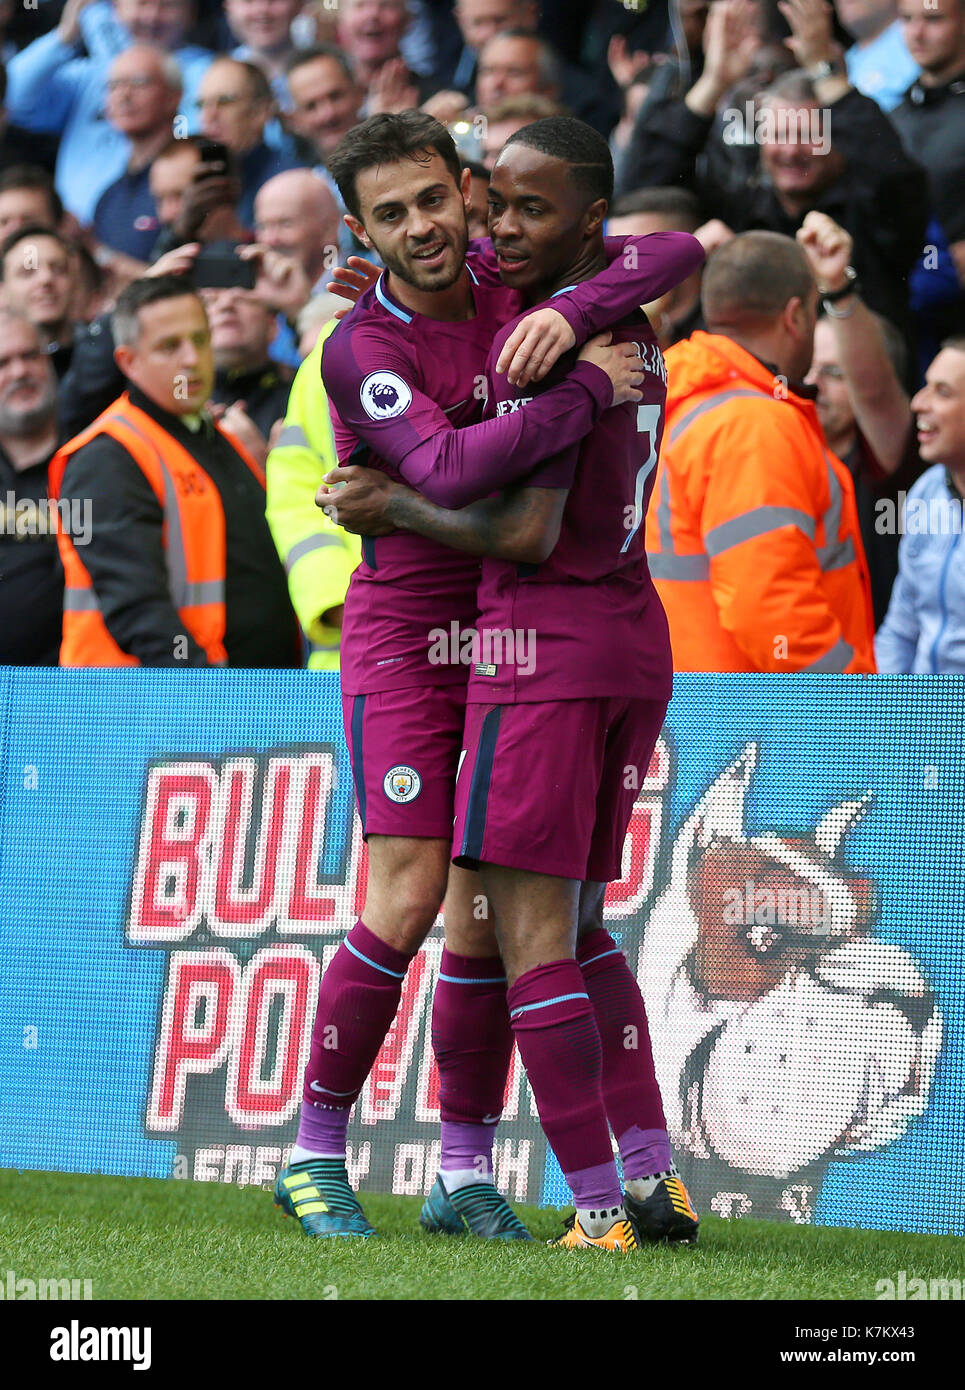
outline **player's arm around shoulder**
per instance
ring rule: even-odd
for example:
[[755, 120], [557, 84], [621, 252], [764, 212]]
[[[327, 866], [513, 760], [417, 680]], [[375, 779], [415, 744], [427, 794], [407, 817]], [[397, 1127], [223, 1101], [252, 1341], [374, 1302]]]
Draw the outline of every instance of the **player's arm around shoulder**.
[[567, 491], [538, 487], [512, 487], [497, 496], [457, 509], [447, 509], [431, 501], [413, 488], [392, 481], [377, 470], [354, 466], [329, 472], [316, 500], [346, 529], [361, 535], [382, 535], [394, 530], [408, 531], [473, 556], [495, 558], [517, 563], [540, 564], [550, 555], [558, 538]]

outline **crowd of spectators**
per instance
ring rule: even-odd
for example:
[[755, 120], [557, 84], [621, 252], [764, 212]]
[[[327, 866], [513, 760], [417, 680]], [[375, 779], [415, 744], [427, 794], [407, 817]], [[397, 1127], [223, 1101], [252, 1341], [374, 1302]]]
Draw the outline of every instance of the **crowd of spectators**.
[[[327, 439], [310, 448], [288, 398], [298, 367], [312, 356], [337, 304], [326, 290], [332, 269], [359, 253], [327, 164], [343, 135], [366, 116], [420, 106], [449, 126], [473, 175], [470, 235], [485, 236], [487, 172], [511, 133], [544, 115], [575, 114], [608, 137], [617, 169], [611, 232], [690, 231], [738, 267], [763, 254], [773, 323], [790, 301], [812, 316], [813, 349], [794, 348], [789, 394], [816, 412], [815, 439], [845, 467], [870, 579], [879, 670], [965, 670], [965, 174], [965, 0], [422, 0], [42, 0], [0, 13], [0, 608], [0, 663], [55, 663], [65, 589], [61, 562], [82, 564], [94, 586], [66, 575], [73, 650], [150, 664], [336, 665], [341, 592], [358, 552], [313, 505], [316, 483], [332, 459]], [[124, 432], [142, 417], [220, 493], [225, 563], [184, 583], [220, 583], [209, 640], [179, 650], [170, 558], [160, 542], [172, 524], [171, 504], [133, 445], [124, 487]], [[663, 349], [691, 343], [704, 363], [715, 335], [735, 341], [783, 379], [777, 360], [756, 354], [762, 323], [743, 300], [721, 316], [721, 269], [710, 323], [698, 275], [647, 308]], [[90, 499], [90, 536], [59, 557], [43, 480], [56, 454], [61, 516]], [[905, 502], [937, 499], [960, 519], [941, 539], [904, 534]], [[194, 396], [155, 389], [151, 352], [178, 356]], [[77, 445], [77, 438], [126, 391], [112, 436]], [[138, 334], [182, 313], [174, 347]], [[668, 434], [662, 465], [683, 497], [688, 487]], [[318, 576], [319, 609], [314, 613], [298, 565]], [[178, 523], [205, 532], [204, 509], [186, 506]], [[751, 656], [751, 642], [736, 669], [780, 668]], [[767, 565], [747, 565], [744, 583], [764, 582]], [[268, 523], [257, 476], [268, 460]], [[814, 278], [814, 302], [798, 293], [801, 273]], [[815, 528], [827, 521], [826, 504], [814, 495]], [[720, 620], [739, 645], [741, 624]], [[657, 553], [667, 539], [650, 518]], [[107, 629], [91, 638], [91, 612]], [[778, 242], [740, 240], [764, 232]], [[773, 460], [754, 459], [763, 478]]]

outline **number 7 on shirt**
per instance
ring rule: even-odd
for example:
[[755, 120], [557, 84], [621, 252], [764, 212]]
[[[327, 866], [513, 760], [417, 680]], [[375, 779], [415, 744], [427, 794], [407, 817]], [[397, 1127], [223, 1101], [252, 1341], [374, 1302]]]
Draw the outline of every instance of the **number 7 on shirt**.
[[620, 553], [626, 553], [643, 520], [643, 500], [646, 483], [657, 462], [657, 451], [656, 444], [663, 408], [662, 404], [638, 404], [637, 411], [637, 433], [647, 435], [649, 442], [649, 450], [648, 455], [636, 474], [632, 515], [634, 523], [625, 540]]

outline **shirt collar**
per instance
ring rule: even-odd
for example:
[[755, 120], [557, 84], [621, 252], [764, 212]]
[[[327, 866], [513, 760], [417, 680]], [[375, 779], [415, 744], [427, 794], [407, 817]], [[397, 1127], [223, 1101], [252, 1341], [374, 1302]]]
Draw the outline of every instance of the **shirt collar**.
[[214, 423], [205, 411], [187, 416], [175, 414], [162, 408], [136, 386], [131, 384], [128, 389], [128, 396], [132, 404], [142, 410], [170, 433], [176, 435], [179, 430], [189, 434], [193, 437], [203, 432], [207, 437], [214, 433]]
[[[388, 290], [387, 277], [388, 271], [384, 269], [374, 287], [376, 297], [386, 310], [407, 324], [411, 324], [415, 316], [413, 312], [402, 306]], [[474, 286], [479, 286], [479, 280], [467, 259], [466, 268]]]

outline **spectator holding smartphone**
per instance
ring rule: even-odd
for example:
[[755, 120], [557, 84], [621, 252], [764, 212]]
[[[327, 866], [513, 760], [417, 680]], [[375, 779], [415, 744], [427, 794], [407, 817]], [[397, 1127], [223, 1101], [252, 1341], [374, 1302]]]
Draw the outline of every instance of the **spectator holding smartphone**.
[[161, 229], [153, 248], [152, 260], [189, 243], [206, 243], [218, 240], [244, 241], [250, 236], [237, 214], [241, 188], [232, 157], [225, 147], [217, 145], [201, 136], [170, 140], [156, 157], [150, 171], [150, 187]]
[[265, 139], [265, 128], [275, 113], [275, 102], [269, 81], [255, 63], [220, 57], [210, 67], [202, 80], [198, 100], [203, 135], [208, 139], [223, 144], [237, 159], [240, 182], [239, 216], [245, 226], [253, 226], [255, 195], [266, 181], [282, 171], [295, 167], [295, 161], [285, 154], [269, 147]]

